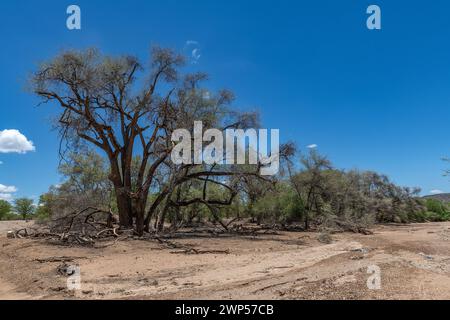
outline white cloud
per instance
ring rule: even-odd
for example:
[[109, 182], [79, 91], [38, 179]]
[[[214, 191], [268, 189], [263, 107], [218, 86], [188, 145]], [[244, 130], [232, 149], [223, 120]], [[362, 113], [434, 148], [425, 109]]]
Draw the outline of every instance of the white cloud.
[[318, 148], [318, 145], [316, 144], [310, 144], [312, 145], [308, 145], [307, 148], [310, 149], [314, 149]]
[[0, 193], [0, 200], [11, 201], [12, 201], [12, 195], [8, 193]]
[[17, 188], [14, 186], [6, 186], [2, 184], [0, 184], [0, 200], [2, 200], [11, 201], [13, 197], [12, 195], [13, 193], [17, 192]]
[[433, 190], [432, 191], [431, 189], [430, 194], [437, 195], [435, 194], [440, 194], [445, 193], [443, 191], [436, 189]]
[[187, 40], [186, 43], [187, 46], [192, 45], [198, 45], [198, 41], [192, 40]]
[[12, 193], [13, 193], [17, 192], [17, 188], [13, 186], [6, 186], [2, 184], [0, 184], [0, 200], [12, 201]]
[[0, 200], [12, 201], [12, 194], [15, 192], [17, 192], [17, 188], [13, 186], [6, 186], [2, 184], [0, 184]]
[[2, 184], [0, 184], [0, 193], [12, 193], [17, 192], [17, 188], [13, 186], [6, 186]]
[[31, 151], [35, 151], [35, 147], [32, 141], [30, 141], [22, 134], [17, 130], [13, 129], [9, 130], [0, 131], [0, 153], [25, 153]]

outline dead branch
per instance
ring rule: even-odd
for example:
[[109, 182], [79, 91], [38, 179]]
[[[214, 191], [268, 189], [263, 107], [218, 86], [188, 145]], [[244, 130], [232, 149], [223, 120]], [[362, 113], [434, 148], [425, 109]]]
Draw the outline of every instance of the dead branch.
[[97, 233], [96, 237], [98, 238], [103, 234], [110, 232], [111, 232], [113, 236], [117, 238], [118, 237], [120, 236], [116, 233], [117, 228], [108, 228], [110, 229], [105, 229]]
[[[28, 237], [28, 232], [26, 228], [22, 228], [24, 229], [20, 229], [16, 231], [15, 232], [15, 238], [19, 238], [20, 239], [26, 237]], [[21, 234], [22, 233], [24, 234]]]
[[176, 254], [185, 254], [189, 255], [196, 254], [230, 254], [230, 252], [227, 248], [227, 250], [199, 250], [193, 248], [187, 249], [180, 251], [173, 251], [169, 253]]
[[40, 263], [44, 263], [59, 262], [73, 262], [74, 260], [87, 259], [87, 257], [75, 257], [62, 256], [60, 257], [39, 258], [34, 260]]

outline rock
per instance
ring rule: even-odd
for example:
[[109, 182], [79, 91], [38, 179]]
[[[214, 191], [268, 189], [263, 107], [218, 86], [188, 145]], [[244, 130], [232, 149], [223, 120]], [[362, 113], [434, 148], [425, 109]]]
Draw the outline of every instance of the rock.
[[153, 280], [149, 282], [149, 285], [153, 286], [157, 286], [159, 284], [157, 280]]
[[331, 234], [325, 233], [321, 233], [318, 237], [318, 241], [325, 244], [329, 244], [333, 242], [333, 240], [331, 236], [329, 235]]
[[424, 254], [425, 253], [420, 253], [418, 254], [422, 256], [427, 260], [431, 260], [430, 261], [435, 259], [432, 257], [432, 256]]
[[8, 231], [7, 234], [7, 238], [11, 239], [15, 238], [15, 233], [12, 231]]
[[70, 265], [65, 262], [61, 264], [57, 267], [57, 270], [58, 274], [59, 274], [66, 277], [70, 276], [74, 273], [71, 270], [71, 265]]
[[365, 254], [364, 255], [368, 253], [369, 253], [370, 249], [366, 248], [359, 248], [357, 249], [353, 249], [349, 251], [354, 252]]

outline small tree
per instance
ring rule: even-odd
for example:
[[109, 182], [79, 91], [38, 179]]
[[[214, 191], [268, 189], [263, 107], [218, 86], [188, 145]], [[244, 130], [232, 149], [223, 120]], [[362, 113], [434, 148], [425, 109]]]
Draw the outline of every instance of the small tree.
[[[305, 230], [309, 230], [309, 221], [312, 217], [312, 213], [315, 212], [317, 216], [322, 214], [322, 193], [324, 189], [324, 185], [326, 181], [325, 172], [332, 169], [332, 164], [326, 157], [322, 156], [314, 150], [311, 150], [308, 156], [302, 156], [300, 162], [303, 167], [301, 171], [294, 174], [291, 161], [288, 160], [287, 167], [289, 175], [289, 179], [298, 196], [297, 205], [301, 203], [304, 208], [304, 226]], [[292, 156], [296, 153], [292, 146], [292, 150], [288, 153]]]
[[11, 211], [12, 207], [10, 203], [4, 200], [0, 200], [0, 220], [2, 220], [6, 218]]
[[50, 192], [43, 194], [39, 197], [39, 201], [37, 207], [35, 211], [35, 216], [38, 221], [43, 221], [48, 220], [51, 216], [51, 205], [54, 201], [54, 194]]
[[33, 201], [32, 199], [24, 198], [19, 198], [14, 201], [14, 210], [15, 210], [17, 214], [21, 215], [24, 220], [26, 219], [27, 220], [30, 216], [34, 214], [35, 210], [35, 206], [33, 205]]

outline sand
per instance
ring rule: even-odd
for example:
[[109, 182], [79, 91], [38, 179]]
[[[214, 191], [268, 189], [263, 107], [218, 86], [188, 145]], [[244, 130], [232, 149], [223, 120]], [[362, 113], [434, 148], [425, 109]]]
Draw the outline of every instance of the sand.
[[[376, 226], [373, 236], [348, 233], [332, 235], [333, 243], [325, 244], [318, 241], [318, 232], [278, 232], [274, 234], [260, 234], [256, 236], [213, 236], [205, 234], [187, 234], [171, 241], [176, 244], [213, 253], [197, 254], [185, 254], [182, 250], [169, 248], [153, 240], [135, 240], [119, 241], [104, 248], [64, 247], [50, 244], [43, 240], [23, 239], [7, 239], [6, 232], [11, 229], [31, 225], [23, 222], [0, 222], [0, 299], [226, 299], [450, 299], [450, 223], [436, 223]], [[80, 290], [69, 290], [67, 286], [68, 277], [57, 271], [63, 263], [80, 267]], [[379, 268], [380, 290], [368, 289], [367, 282], [374, 267]]]

